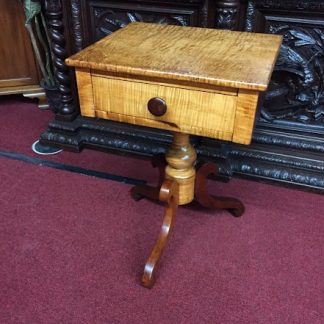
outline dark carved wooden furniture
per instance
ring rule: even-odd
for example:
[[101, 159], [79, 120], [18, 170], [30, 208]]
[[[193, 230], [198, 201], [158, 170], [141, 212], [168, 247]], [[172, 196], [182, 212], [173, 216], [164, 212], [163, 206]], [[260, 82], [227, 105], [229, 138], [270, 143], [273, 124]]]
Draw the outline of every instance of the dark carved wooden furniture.
[[39, 98], [39, 106], [43, 108], [47, 107], [44, 90], [40, 86], [40, 77], [36, 63], [30, 39], [24, 25], [25, 19], [23, 8], [19, 0], [5, 1], [7, 0], [0, 0], [0, 24], [2, 27], [0, 38], [1, 47], [0, 54], [0, 95], [18, 94], [22, 94], [28, 97], [35, 97]]
[[281, 182], [324, 190], [324, 91], [323, 87], [324, 53], [324, 0], [226, 0], [192, 0], [188, 1], [174, 0], [120, 1], [108, 0], [43, 0], [44, 10], [47, 17], [57, 69], [56, 76], [60, 83], [60, 88], [63, 98], [55, 119], [41, 136], [42, 143], [56, 145], [78, 151], [84, 146], [101, 147], [147, 156], [164, 152], [167, 145], [171, 140], [170, 136], [162, 131], [157, 131], [100, 120], [95, 121], [80, 116], [73, 73], [63, 63], [64, 58], [133, 21], [138, 21], [197, 26], [279, 34], [285, 36], [282, 48], [269, 89], [265, 96], [254, 131], [252, 145], [248, 147], [200, 137], [193, 138], [199, 158], [217, 162], [220, 166], [220, 174], [227, 176], [235, 174]]

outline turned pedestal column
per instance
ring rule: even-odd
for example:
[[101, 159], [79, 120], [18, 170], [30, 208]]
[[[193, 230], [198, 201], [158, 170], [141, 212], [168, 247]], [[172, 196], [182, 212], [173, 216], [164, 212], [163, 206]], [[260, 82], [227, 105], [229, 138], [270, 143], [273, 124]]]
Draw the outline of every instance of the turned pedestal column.
[[192, 145], [190, 143], [188, 134], [174, 133], [173, 141], [171, 145], [167, 151], [165, 156], [167, 163], [165, 170], [165, 178], [176, 181], [179, 189], [177, 201], [178, 205], [182, 205], [190, 203], [194, 198], [194, 188], [196, 171], [194, 167], [194, 163], [197, 157], [196, 152]]
[[158, 238], [145, 265], [142, 280], [142, 284], [146, 287], [150, 288], [154, 285], [156, 268], [169, 239], [173, 228], [176, 215], [177, 206], [188, 204], [195, 199], [198, 203], [204, 207], [212, 209], [226, 209], [231, 212], [234, 216], [241, 216], [244, 211], [244, 205], [238, 200], [234, 198], [210, 196], [207, 192], [206, 182], [208, 175], [217, 173], [217, 169], [215, 165], [209, 163], [203, 165], [196, 171], [194, 166], [196, 159], [196, 152], [193, 146], [190, 144], [189, 135], [176, 132], [175, 131], [173, 141], [166, 153], [165, 159], [156, 159], [153, 163], [154, 166], [158, 166], [160, 170], [160, 181], [157, 187], [153, 187], [146, 185], [141, 185], [133, 187], [131, 191], [132, 196], [137, 200], [144, 197], [161, 201], [165, 203], [165, 211], [160, 233]]

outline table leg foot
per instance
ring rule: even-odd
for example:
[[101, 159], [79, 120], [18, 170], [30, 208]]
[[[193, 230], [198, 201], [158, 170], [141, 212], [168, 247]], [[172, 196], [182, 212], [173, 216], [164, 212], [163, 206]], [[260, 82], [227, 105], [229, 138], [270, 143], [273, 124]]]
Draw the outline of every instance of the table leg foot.
[[153, 156], [151, 163], [154, 168], [158, 168], [159, 172], [159, 179], [158, 185], [160, 188], [165, 178], [165, 168], [167, 164], [164, 154], [158, 154]]
[[206, 163], [200, 167], [197, 171], [195, 187], [195, 198], [198, 203], [204, 207], [212, 209], [225, 209], [229, 211], [233, 216], [237, 217], [241, 216], [244, 212], [245, 208], [242, 202], [235, 198], [225, 197], [218, 197], [210, 195], [207, 191], [207, 177], [210, 175], [217, 175], [217, 170], [215, 164], [210, 163]]
[[144, 272], [142, 278], [142, 285], [148, 288], [152, 288], [156, 279], [154, 275], [156, 271], [157, 265], [167, 244], [173, 228], [174, 222], [176, 215], [177, 206], [178, 184], [174, 181], [167, 179], [163, 181], [159, 194], [159, 200], [166, 203], [163, 221], [160, 233], [156, 242], [146, 263], [144, 268]]
[[131, 195], [134, 200], [138, 201], [143, 198], [147, 198], [151, 200], [158, 200], [159, 196], [159, 189], [160, 188], [147, 185], [139, 185], [132, 187], [130, 191]]
[[147, 198], [151, 200], [159, 200], [159, 194], [161, 186], [164, 180], [165, 174], [165, 169], [166, 163], [165, 158], [163, 154], [159, 154], [152, 157], [152, 166], [158, 168], [159, 172], [159, 175], [158, 184], [156, 187], [147, 185], [139, 185], [132, 187], [130, 192], [132, 197], [134, 200], [138, 201], [143, 198]]

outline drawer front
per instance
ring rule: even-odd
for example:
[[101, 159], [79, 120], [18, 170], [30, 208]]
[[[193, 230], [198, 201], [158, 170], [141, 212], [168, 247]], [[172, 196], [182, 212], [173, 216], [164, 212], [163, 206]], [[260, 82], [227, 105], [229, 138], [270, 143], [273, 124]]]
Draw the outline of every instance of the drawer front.
[[[167, 86], [159, 84], [134, 81], [92, 75], [92, 87], [95, 113], [97, 117], [146, 126], [210, 137], [227, 140], [231, 140], [233, 132], [236, 106], [237, 100], [237, 96], [211, 91], [205, 91], [193, 89], [187, 89], [175, 86]], [[153, 97], [158, 97], [164, 100], [167, 106], [167, 109], [164, 115], [158, 117], [151, 114], [148, 108], [148, 101]]]

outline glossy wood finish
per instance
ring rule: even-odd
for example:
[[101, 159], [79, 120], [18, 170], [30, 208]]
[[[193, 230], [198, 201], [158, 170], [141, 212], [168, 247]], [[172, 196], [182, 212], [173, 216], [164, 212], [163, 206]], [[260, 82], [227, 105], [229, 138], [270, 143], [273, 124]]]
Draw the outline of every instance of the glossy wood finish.
[[153, 97], [148, 101], [147, 106], [148, 109], [151, 114], [157, 117], [163, 116], [166, 112], [167, 110], [167, 106], [166, 102], [162, 99], [158, 97]]
[[160, 156], [156, 157], [153, 161], [152, 165], [159, 168], [159, 181], [157, 187], [146, 185], [139, 185], [132, 188], [131, 193], [132, 197], [137, 201], [144, 197], [153, 200], [159, 200], [167, 203], [163, 222], [160, 234], [148, 260], [145, 266], [142, 281], [144, 286], [151, 288], [155, 282], [154, 273], [158, 263], [170, 237], [171, 232], [174, 220], [176, 216], [176, 209], [178, 205], [184, 205], [192, 202], [194, 198], [201, 206], [211, 209], [226, 209], [237, 217], [242, 215], [244, 211], [244, 205], [238, 200], [234, 198], [224, 197], [216, 197], [208, 194], [206, 182], [208, 175], [217, 175], [216, 166], [212, 164], [206, 164], [199, 167], [196, 176], [196, 171], [193, 166], [196, 159], [196, 154], [195, 150], [189, 141], [189, 136], [185, 134], [175, 133], [173, 141], [165, 156], [165, 160]]
[[[207, 188], [207, 182], [209, 177], [213, 176], [214, 178], [218, 176], [218, 167], [216, 164], [208, 162], [201, 162], [196, 164], [196, 171], [194, 196], [194, 200], [198, 202], [202, 206], [209, 209], [219, 210], [226, 209], [233, 215], [237, 217], [241, 216], [245, 210], [244, 204], [237, 199], [229, 197], [218, 196], [214, 196], [208, 193]], [[131, 192], [132, 197], [137, 201], [143, 198], [146, 198], [155, 201], [159, 200], [159, 192], [162, 184], [165, 178], [165, 168], [167, 165], [164, 155], [159, 154], [152, 157], [152, 166], [158, 168], [159, 174], [157, 187], [147, 185], [139, 185], [132, 187]]]
[[22, 5], [18, 0], [6, 1], [8, 0], [0, 0], [0, 24], [1, 28], [0, 37], [0, 94], [21, 93], [30, 93], [36, 88], [35, 92], [39, 92], [39, 76], [29, 36], [24, 25], [25, 18]]
[[[204, 136], [246, 144], [250, 143], [259, 93], [266, 88], [279, 48], [281, 40], [280, 36], [261, 35], [182, 27], [138, 23], [134, 23], [65, 60], [69, 65], [75, 66], [78, 85], [81, 111], [83, 116], [96, 117], [183, 133]], [[152, 114], [147, 106], [152, 99], [157, 97], [164, 102], [164, 110], [162, 114]], [[259, 70], [254, 81], [254, 69], [261, 59], [263, 68]], [[134, 48], [128, 46], [128, 51], [124, 48], [125, 44], [135, 40], [139, 45]], [[244, 57], [244, 62], [238, 61], [238, 57]], [[174, 52], [178, 56], [178, 60], [173, 56]], [[261, 52], [265, 52], [260, 59]], [[232, 64], [232, 58], [236, 63]], [[201, 50], [202, 45], [206, 46]]]
[[84, 68], [80, 68], [76, 70], [76, 76], [78, 84], [79, 99], [80, 105], [82, 108], [82, 115], [88, 117], [96, 117], [95, 108], [93, 94], [92, 85], [92, 81], [90, 69]]
[[160, 233], [157, 240], [145, 265], [142, 280], [143, 285], [148, 288], [152, 288], [154, 284], [155, 280], [154, 274], [155, 274], [158, 263], [167, 244], [173, 229], [175, 218], [176, 217], [177, 203], [178, 186], [176, 182], [168, 179], [166, 179], [162, 184], [159, 194], [159, 200], [165, 203], [165, 211]]
[[[138, 201], [142, 198], [147, 198], [151, 200], [158, 200], [166, 203], [163, 221], [159, 236], [145, 265], [142, 280], [142, 284], [148, 288], [152, 288], [155, 282], [155, 274], [158, 263], [169, 240], [173, 226], [179, 201], [183, 204], [193, 201], [190, 199], [182, 203], [178, 196], [180, 194], [181, 181], [170, 178], [165, 179], [165, 160], [160, 156], [156, 156], [153, 160], [153, 165], [159, 168], [159, 185], [155, 187], [147, 185], [142, 185], [134, 186], [131, 190], [131, 194], [134, 199]], [[215, 196], [210, 195], [207, 191], [207, 176], [218, 174], [216, 165], [210, 163], [206, 163], [197, 168], [197, 175], [192, 177], [196, 182], [191, 185], [194, 190], [194, 197], [197, 202], [204, 207], [215, 210], [227, 210], [236, 217], [241, 216], [244, 212], [245, 208], [242, 202], [237, 199], [229, 197]], [[185, 143], [188, 141], [179, 138], [175, 141], [179, 144], [181, 142]]]
[[125, 75], [129, 78], [156, 78], [164, 80], [168, 83], [172, 82], [187, 81], [189, 85], [198, 83], [235, 88], [264, 91], [267, 87], [276, 58], [278, 54], [282, 38], [277, 35], [256, 34], [208, 29], [138, 23], [131, 23], [126, 27], [103, 39], [71, 57], [66, 61], [68, 65], [96, 69], [109, 72], [114, 76]]
[[197, 171], [196, 181], [195, 186], [195, 198], [198, 203], [204, 207], [215, 210], [220, 209], [225, 209], [232, 213], [233, 215], [237, 217], [241, 216], [244, 212], [245, 208], [242, 202], [235, 198], [216, 196], [210, 195], [207, 191], [207, 180], [208, 176], [212, 175], [217, 176], [217, 168], [215, 164], [210, 163], [206, 163], [199, 167]]
[[[189, 139], [189, 134], [200, 135], [246, 144], [250, 143], [259, 92], [266, 88], [281, 41], [280, 37], [227, 32], [228, 37], [223, 36], [223, 32], [211, 30], [135, 23], [80, 52], [71, 58], [67, 59], [67, 63], [77, 68], [77, 79], [80, 97], [81, 113], [88, 117], [97, 117], [173, 131], [173, 140], [166, 152], [165, 157], [167, 163], [161, 188], [144, 185], [135, 187], [131, 191], [132, 196], [137, 200], [144, 196], [166, 202], [166, 209], [159, 237], [145, 266], [142, 282], [145, 287], [153, 287], [155, 269], [169, 238], [178, 205], [184, 205], [192, 202], [195, 196], [199, 203], [208, 208], [226, 209], [239, 217], [244, 211], [244, 205], [236, 199], [223, 197], [214, 197], [208, 194], [206, 188], [206, 178], [211, 173], [215, 173], [215, 169], [208, 165], [199, 169], [197, 179], [194, 165], [197, 155]], [[263, 65], [255, 76], [252, 68], [259, 67], [257, 60], [261, 60]], [[239, 56], [241, 66], [231, 64], [231, 56], [237, 61]], [[126, 47], [134, 40], [139, 44], [136, 48]], [[181, 60], [175, 61], [174, 52]], [[208, 70], [205, 63], [211, 64]]]
[[160, 156], [155, 157], [152, 162], [153, 166], [159, 168], [159, 181], [157, 187], [154, 187], [146, 185], [140, 185], [133, 187], [131, 191], [132, 196], [136, 201], [144, 197], [153, 200], [157, 199], [161, 184], [166, 179], [176, 181], [178, 185], [177, 205], [184, 205], [190, 203], [194, 198], [195, 177], [196, 173], [194, 166], [196, 159], [196, 152], [194, 148], [190, 143], [189, 139], [189, 135], [180, 133], [174, 133], [173, 140], [164, 157]]
[[193, 200], [194, 196], [195, 169], [193, 165], [196, 160], [196, 152], [189, 140], [189, 135], [180, 133], [174, 133], [173, 143], [169, 147], [165, 156], [167, 163], [165, 171], [165, 178], [173, 180], [177, 182], [179, 186], [179, 191], [177, 204], [181, 205], [188, 204]]
[[[162, 85], [154, 82], [141, 82], [137, 80], [125, 80], [101, 76], [91, 73], [93, 98], [95, 113], [97, 117], [129, 123], [191, 134], [202, 135], [231, 141], [234, 125], [237, 97], [233, 95], [227, 95], [210, 90], [204, 91], [175, 87], [169, 84]], [[164, 115], [158, 116], [153, 115], [147, 108], [148, 103], [153, 97], [158, 97], [164, 100], [168, 108]], [[82, 102], [80, 103], [82, 113], [86, 116], [92, 116], [94, 112], [88, 110], [91, 104], [87, 104], [85, 109], [83, 109], [83, 98], [89, 101], [91, 97], [84, 95], [82, 85], [79, 91]], [[79, 76], [77, 71], [77, 80], [79, 83]], [[210, 107], [216, 107], [211, 110]]]
[[165, 179], [165, 169], [167, 165], [164, 154], [160, 154], [158, 155], [153, 156], [152, 161], [152, 165], [154, 168], [158, 168], [159, 174], [157, 186], [155, 187], [148, 185], [137, 185], [131, 188], [130, 192], [133, 199], [137, 201], [138, 201], [143, 198], [146, 198], [154, 201], [159, 199], [159, 194], [161, 187], [162, 184]]
[[232, 142], [243, 144], [250, 144], [252, 137], [252, 133], [254, 126], [256, 111], [258, 105], [259, 93], [256, 91], [249, 91], [244, 89], [240, 89], [238, 94], [233, 132]]

